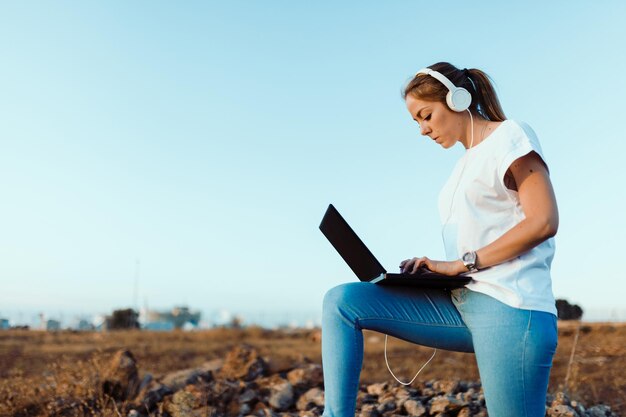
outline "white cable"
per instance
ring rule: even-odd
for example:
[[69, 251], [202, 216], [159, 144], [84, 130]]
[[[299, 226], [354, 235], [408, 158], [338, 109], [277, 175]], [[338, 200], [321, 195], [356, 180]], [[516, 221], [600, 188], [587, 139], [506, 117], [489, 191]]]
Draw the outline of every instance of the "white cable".
[[468, 108], [467, 110], [470, 116], [471, 124], [471, 140], [470, 145], [468, 149], [471, 149], [473, 145], [474, 138], [473, 121], [473, 117], [470, 110]]
[[384, 355], [386, 364], [389, 371], [396, 381], [401, 384], [407, 386], [414, 382], [416, 378], [421, 372], [431, 361], [434, 357], [437, 351], [436, 347], [434, 351], [430, 358], [418, 371], [411, 381], [407, 383], [405, 382], [400, 381], [396, 376], [391, 370], [387, 359], [386, 349], [387, 345], [387, 335], [385, 335]]
[[[452, 210], [455, 197], [465, 169], [467, 162], [467, 158], [463, 163], [460, 174], [459, 175], [459, 179], [456, 184], [454, 190], [452, 194], [448, 216], [446, 220], [442, 226], [442, 238], [445, 243], [445, 239], [443, 234], [445, 227], [449, 221], [452, 214]], [[474, 139], [473, 117], [469, 109], [467, 109], [470, 116], [471, 126], [471, 141], [468, 150], [472, 148]]]
[[[427, 365], [431, 362], [435, 355], [437, 351], [436, 347], [433, 353], [426, 363], [419, 369], [411, 381], [407, 383], [407, 382], [400, 381], [392, 371], [389, 365], [386, 352], [388, 335], [385, 335], [384, 354], [386, 364], [388, 369], [390, 373], [397, 382], [403, 385], [407, 386], [413, 383], [416, 378]], [[469, 145], [468, 150], [472, 148], [474, 140], [473, 117], [470, 110], [467, 109], [470, 117], [471, 127], [471, 140]], [[457, 184], [453, 193], [451, 205], [453, 204], [455, 195], [460, 181]], [[465, 167], [465, 162], [461, 171], [461, 177]], [[444, 225], [448, 223], [449, 217], [448, 218], [444, 224]], [[451, 206], [449, 216], [451, 215], [452, 207]]]

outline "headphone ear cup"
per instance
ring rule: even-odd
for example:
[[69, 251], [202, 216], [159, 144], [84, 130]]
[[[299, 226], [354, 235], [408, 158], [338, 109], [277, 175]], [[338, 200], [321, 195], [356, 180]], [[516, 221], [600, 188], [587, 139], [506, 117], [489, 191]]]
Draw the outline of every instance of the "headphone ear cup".
[[471, 94], [464, 88], [460, 87], [456, 87], [448, 92], [446, 96], [446, 100], [448, 105], [453, 111], [460, 112], [464, 111], [468, 109], [471, 103], [472, 99]]

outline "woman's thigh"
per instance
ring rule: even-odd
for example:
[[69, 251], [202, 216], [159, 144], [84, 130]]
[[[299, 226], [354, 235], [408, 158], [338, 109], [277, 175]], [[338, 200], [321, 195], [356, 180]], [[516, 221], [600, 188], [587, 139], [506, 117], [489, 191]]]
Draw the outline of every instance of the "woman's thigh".
[[358, 328], [378, 331], [417, 344], [450, 350], [466, 352], [472, 352], [472, 337], [450, 297], [450, 293], [442, 290], [430, 290], [414, 288], [384, 287], [375, 284], [359, 282], [340, 285], [328, 291], [324, 300], [324, 320], [327, 326], [333, 325], [333, 320], [346, 320]]
[[550, 313], [513, 308], [500, 302], [489, 296], [465, 289], [453, 291], [454, 301], [472, 334], [478, 366], [490, 416], [543, 416], [550, 369], [557, 342], [556, 317]]

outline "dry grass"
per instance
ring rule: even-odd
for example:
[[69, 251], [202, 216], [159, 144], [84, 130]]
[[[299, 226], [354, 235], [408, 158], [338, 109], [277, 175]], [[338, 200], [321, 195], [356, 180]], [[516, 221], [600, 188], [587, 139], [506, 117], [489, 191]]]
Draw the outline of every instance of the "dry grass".
[[[302, 361], [321, 362], [320, 344], [315, 331], [271, 331], [258, 328], [250, 328], [242, 330], [220, 329], [197, 332], [173, 332], [161, 333], [140, 331], [97, 333], [18, 331], [0, 331], [0, 415], [28, 416], [35, 415], [118, 416], [120, 411], [114, 403], [98, 396], [99, 379], [104, 365], [118, 349], [130, 349], [137, 358], [141, 374], [148, 372], [155, 376], [171, 371], [198, 365], [210, 359], [221, 358], [233, 347], [242, 343], [252, 344], [270, 361], [271, 368], [276, 371], [285, 370]], [[578, 323], [559, 323], [559, 344], [551, 376], [550, 392], [567, 390], [572, 398], [580, 400], [585, 404], [607, 403], [622, 416], [626, 411], [626, 324], [584, 324], [581, 328], [567, 386], [564, 382]], [[439, 351], [436, 357], [420, 376], [419, 380], [448, 379], [478, 380], [478, 372], [473, 355], [451, 352]], [[393, 370], [399, 377], [408, 379], [430, 356], [432, 350], [389, 338], [388, 357]], [[383, 355], [384, 336], [367, 330], [364, 334], [365, 342], [365, 357], [362, 378], [363, 383], [391, 380], [385, 365]]]

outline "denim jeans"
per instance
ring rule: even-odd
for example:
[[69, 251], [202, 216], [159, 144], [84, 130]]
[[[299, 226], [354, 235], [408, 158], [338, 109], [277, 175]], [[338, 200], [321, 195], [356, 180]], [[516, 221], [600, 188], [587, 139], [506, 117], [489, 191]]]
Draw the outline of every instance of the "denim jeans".
[[324, 298], [322, 322], [322, 356], [325, 390], [325, 409], [323, 415], [329, 417], [354, 416], [363, 356], [363, 342], [362, 329], [373, 330], [420, 345], [455, 351], [475, 353], [489, 417], [543, 417], [550, 370], [557, 343], [556, 317], [551, 313], [513, 308], [489, 296], [463, 288], [451, 292], [413, 288], [385, 287], [363, 282], [340, 285], [328, 291]]

